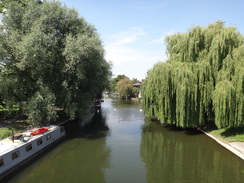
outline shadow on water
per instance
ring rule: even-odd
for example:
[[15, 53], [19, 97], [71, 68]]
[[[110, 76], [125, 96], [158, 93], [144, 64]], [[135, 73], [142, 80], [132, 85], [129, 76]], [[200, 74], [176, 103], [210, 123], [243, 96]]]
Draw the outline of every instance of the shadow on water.
[[[195, 128], [184, 128], [178, 127], [174, 125], [166, 125], [162, 124], [158, 121], [155, 120], [145, 119], [151, 121], [151, 123], [155, 123], [156, 125], [161, 126], [161, 128], [167, 129], [168, 131], [175, 132], [185, 133], [187, 135], [199, 135], [203, 134], [203, 133]], [[148, 126], [143, 126], [143, 130], [149, 130], [144, 128], [148, 128]]]
[[172, 125], [170, 126], [165, 126], [163, 127], [169, 130], [169, 131], [178, 132], [183, 132], [187, 135], [198, 135], [203, 134], [203, 133], [195, 128], [183, 128]]
[[102, 114], [102, 111], [99, 112], [95, 114], [95, 115], [89, 123], [85, 125], [82, 125], [80, 121], [75, 121], [66, 125], [67, 133], [67, 137], [68, 139], [77, 138], [84, 138], [89, 140], [101, 138], [105, 137], [108, 135], [109, 135], [110, 130], [107, 124], [106, 123], [106, 116]]

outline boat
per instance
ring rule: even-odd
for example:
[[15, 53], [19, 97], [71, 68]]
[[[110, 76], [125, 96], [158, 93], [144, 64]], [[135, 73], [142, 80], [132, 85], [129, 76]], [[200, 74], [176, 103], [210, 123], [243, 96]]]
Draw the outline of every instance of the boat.
[[96, 99], [94, 100], [94, 104], [95, 110], [102, 108], [101, 107], [101, 100], [100, 99]]
[[66, 136], [65, 127], [61, 126], [52, 125], [44, 128], [35, 128], [29, 129], [24, 132], [2, 140], [0, 140], [0, 183], [3, 178], [9, 175], [41, 153], [61, 140]]

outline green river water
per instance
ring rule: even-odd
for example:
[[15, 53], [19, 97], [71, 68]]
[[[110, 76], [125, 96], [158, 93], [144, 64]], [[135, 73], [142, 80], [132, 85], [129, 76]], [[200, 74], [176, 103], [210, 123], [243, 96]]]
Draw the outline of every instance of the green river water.
[[195, 130], [186, 131], [171, 127], [165, 127], [149, 120], [144, 117], [141, 111], [141, 103], [125, 102], [108, 98], [102, 104], [101, 115], [96, 115], [91, 123], [85, 127], [81, 127], [79, 123], [72, 122], [66, 126], [67, 138], [60, 144], [36, 160], [13, 176], [8, 182], [13, 183], [146, 183], [233, 183], [240, 183], [244, 182], [244, 161], [233, 154], [205, 135]]

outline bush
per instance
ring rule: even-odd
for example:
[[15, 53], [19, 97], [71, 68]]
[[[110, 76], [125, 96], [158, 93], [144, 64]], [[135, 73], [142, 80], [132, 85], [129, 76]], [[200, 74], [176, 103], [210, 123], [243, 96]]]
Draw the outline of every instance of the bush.
[[11, 130], [7, 128], [4, 128], [0, 129], [0, 139], [3, 139], [8, 137], [11, 136]]

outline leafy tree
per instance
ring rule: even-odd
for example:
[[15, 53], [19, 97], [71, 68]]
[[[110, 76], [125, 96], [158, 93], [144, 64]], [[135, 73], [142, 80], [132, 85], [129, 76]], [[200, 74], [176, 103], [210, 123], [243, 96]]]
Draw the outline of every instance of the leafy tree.
[[110, 82], [110, 90], [113, 92], [119, 91], [117, 89], [117, 84], [121, 79], [128, 78], [127, 76], [123, 75], [117, 75], [117, 77], [112, 79]]
[[0, 29], [0, 63], [1, 67], [0, 80], [0, 92], [7, 104], [16, 104], [26, 112], [30, 119], [36, 122], [41, 122], [57, 118], [56, 113], [54, 109], [61, 109], [72, 119], [83, 116], [94, 98], [101, 93], [104, 88], [108, 86], [108, 79], [111, 74], [110, 64], [104, 59], [104, 50], [100, 39], [95, 28], [83, 19], [78, 17], [78, 12], [73, 9], [69, 9], [57, 1], [45, 1], [41, 5], [35, 0], [30, 0], [27, 6], [23, 9], [21, 4], [14, 1], [8, 4], [8, 12], [4, 15]]
[[131, 81], [133, 85], [134, 84], [138, 82], [139, 82], [137, 78], [133, 78]]
[[[28, 4], [30, 0], [1, 0], [0, 3], [0, 13], [4, 13], [4, 9], [7, 9], [8, 8], [8, 4], [12, 2], [17, 2], [18, 3], [23, 7], [27, 6], [27, 4]], [[35, 0], [40, 4], [43, 2], [40, 0]]]
[[132, 89], [133, 87], [130, 79], [128, 78], [123, 78], [125, 79], [121, 79], [117, 84], [118, 92], [119, 92], [119, 96], [122, 98], [126, 98], [127, 101], [128, 97], [130, 97], [132, 93]]
[[149, 72], [143, 88], [143, 98], [145, 111], [146, 115], [155, 116], [164, 123], [177, 125], [183, 127], [193, 127], [204, 124], [213, 119], [218, 128], [227, 127], [244, 126], [244, 72], [244, 53], [243, 48], [244, 39], [235, 27], [225, 27], [223, 22], [220, 21], [205, 28], [198, 26], [192, 28], [187, 33], [171, 35], [166, 38], [167, 47], [167, 51], [169, 58], [166, 63], [158, 63]]
[[141, 88], [136, 87], [133, 87], [132, 89], [132, 93], [133, 97], [139, 98], [138, 97], [141, 90], [139, 89]]

